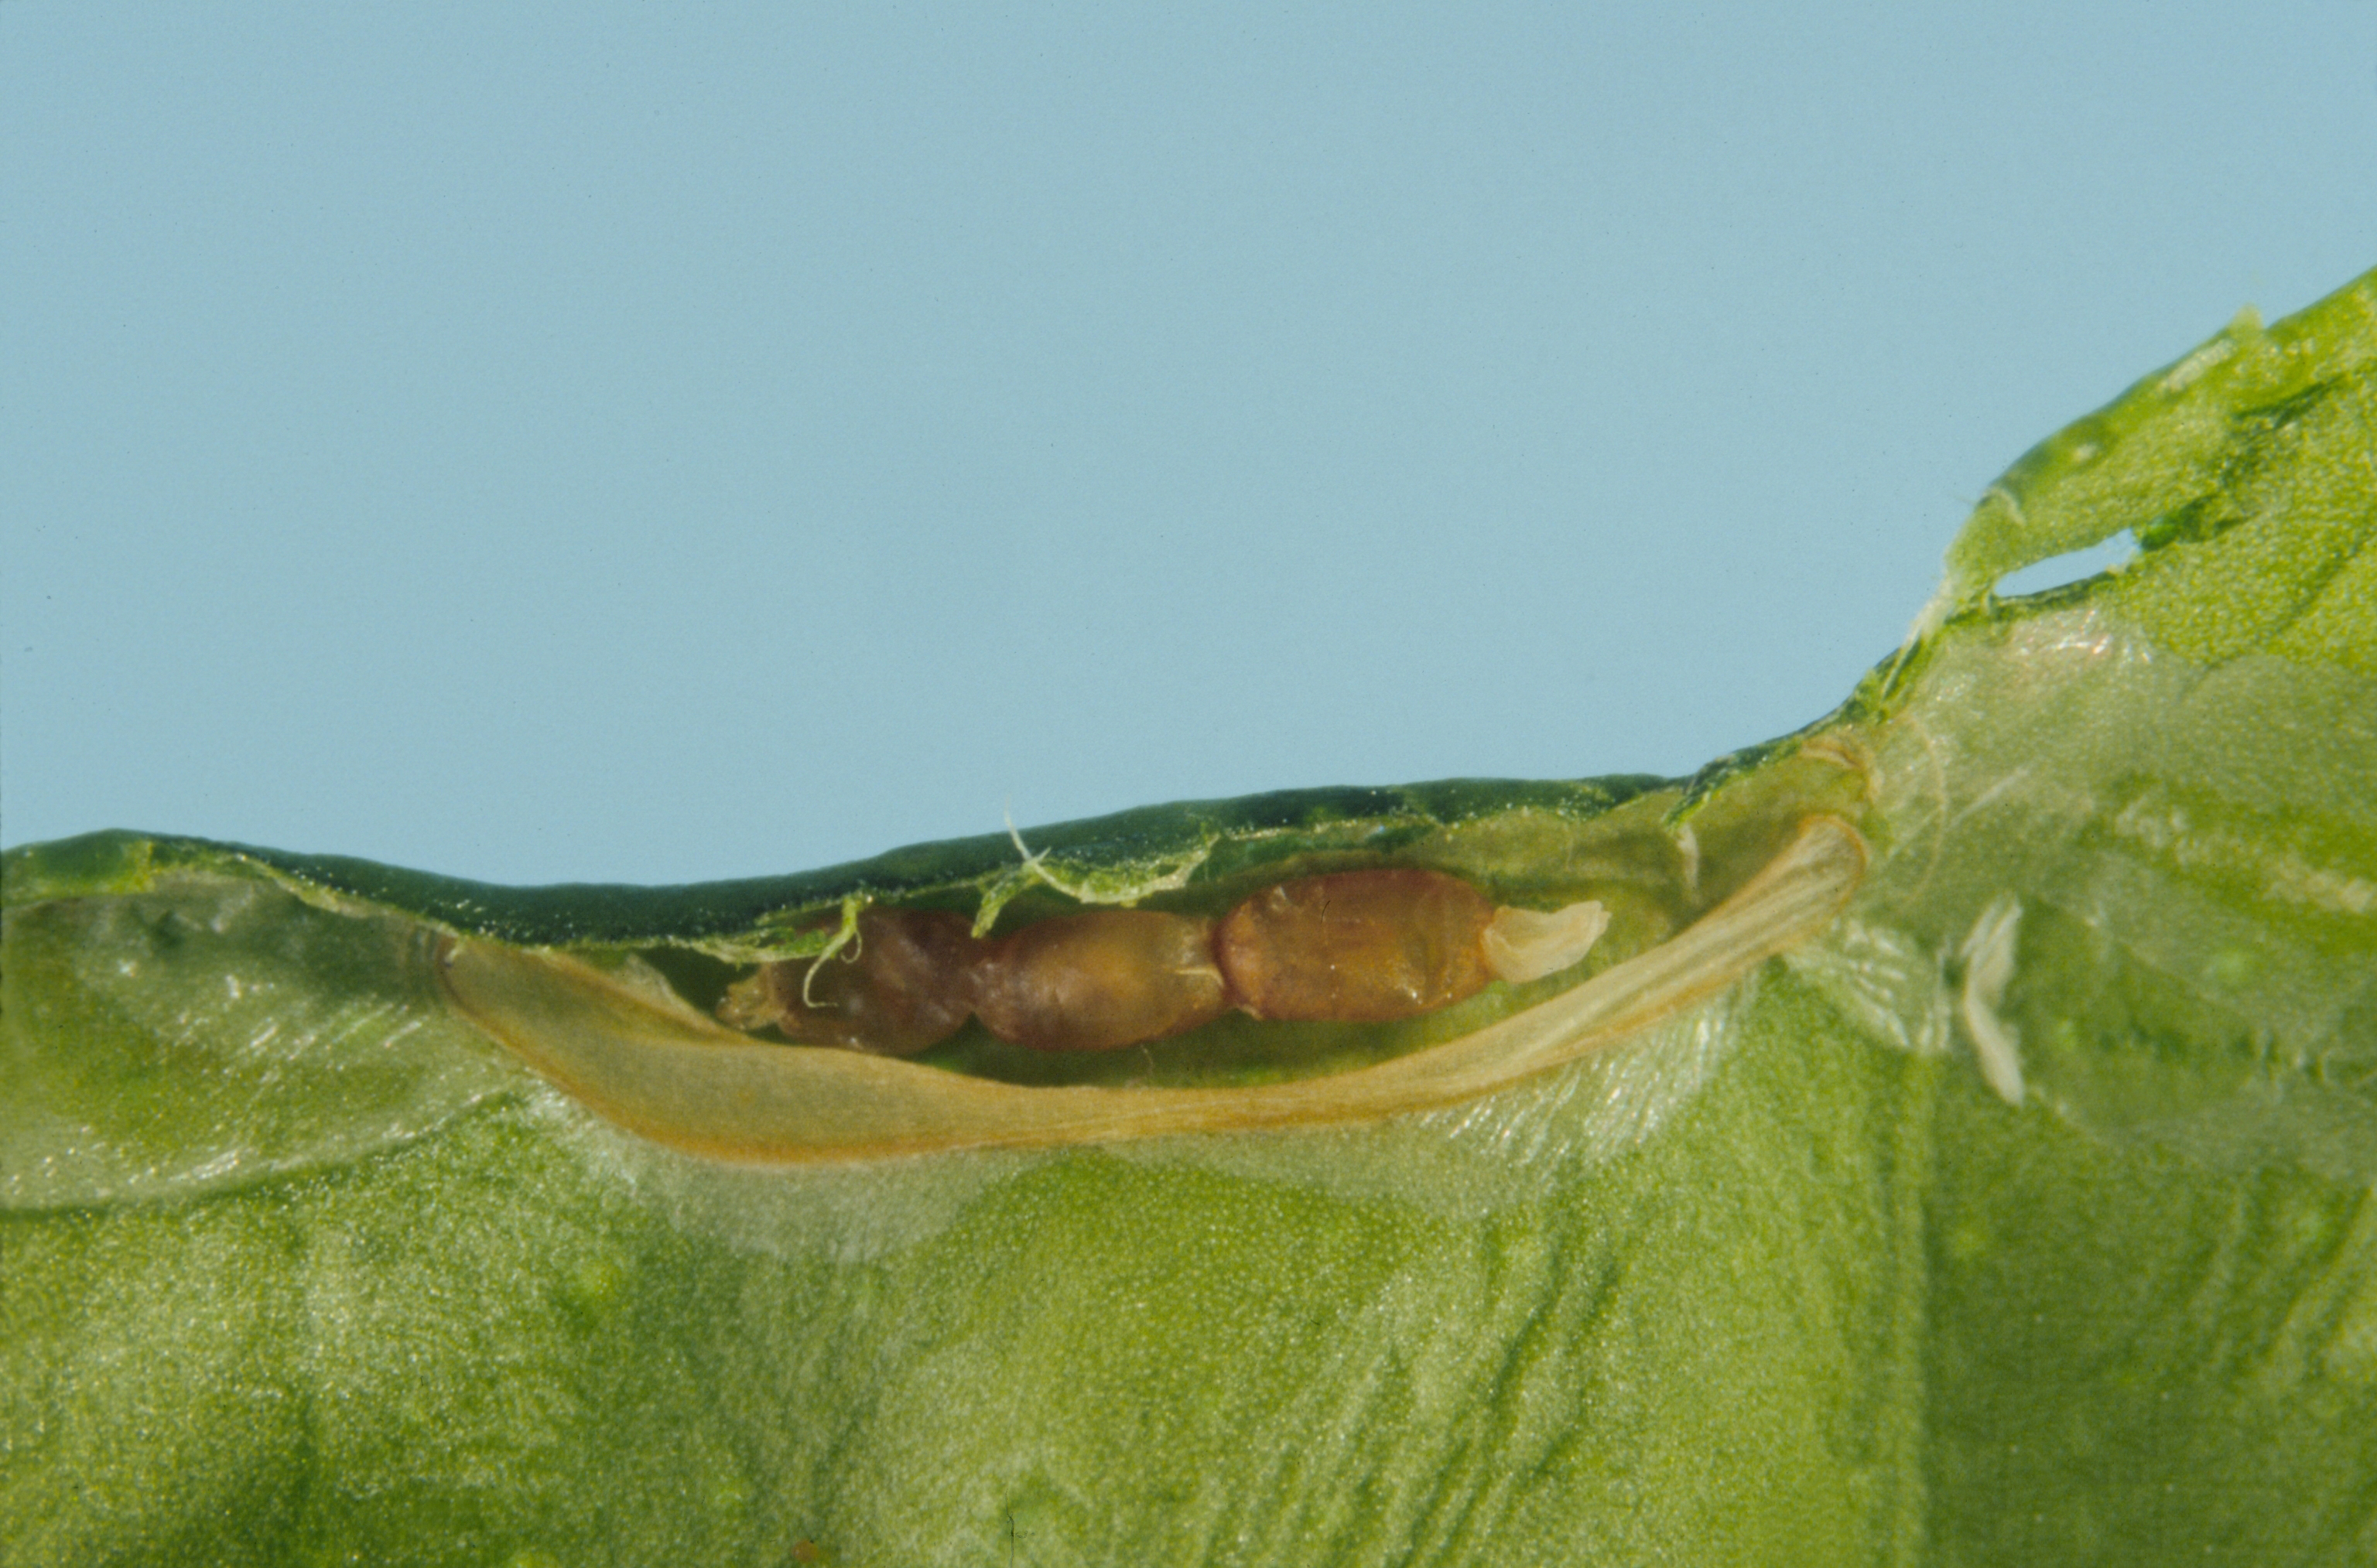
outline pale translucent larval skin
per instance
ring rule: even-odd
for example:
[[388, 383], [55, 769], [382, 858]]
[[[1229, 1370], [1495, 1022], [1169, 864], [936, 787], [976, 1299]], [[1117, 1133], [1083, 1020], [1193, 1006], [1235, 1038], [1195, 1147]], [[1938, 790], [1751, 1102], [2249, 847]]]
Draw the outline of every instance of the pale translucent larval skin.
[[[420, 956], [458, 932], [616, 963], [656, 942], [728, 960], [797, 952], [845, 897], [1066, 908], [999, 837], [801, 877], [703, 889], [505, 892], [347, 863], [130, 837], [11, 851], [0, 976], [0, 1562], [2166, 1562], [2377, 1561], [2377, 277], [2265, 330], [2243, 323], [2033, 452], [1989, 493], [1910, 644], [1810, 731], [1714, 764], [1693, 784], [1455, 785], [1170, 808], [1025, 837], [1076, 892], [1215, 897], [1267, 867], [1386, 855], [1478, 877], [1498, 899], [1551, 907], [1581, 878], [1614, 886], [1611, 964], [1688, 921], [1753, 869], [1799, 802], [1854, 814], [1873, 857], [1854, 901], [1825, 932], [1611, 1051], [1463, 1106], [1368, 1124], [765, 1171], [692, 1159], [616, 1132], [509, 1063], [445, 1008]], [[2127, 570], [2027, 600], [1990, 597], [2003, 573], [2127, 528], [2144, 549]], [[1319, 1042], [1351, 1062], [1487, 1023], [1511, 997], [1392, 1039]]]

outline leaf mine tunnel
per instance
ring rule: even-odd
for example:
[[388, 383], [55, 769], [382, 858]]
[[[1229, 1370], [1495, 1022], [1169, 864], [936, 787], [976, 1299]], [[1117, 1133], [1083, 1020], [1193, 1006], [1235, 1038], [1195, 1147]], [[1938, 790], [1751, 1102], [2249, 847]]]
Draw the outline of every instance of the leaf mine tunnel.
[[1304, 877], [1275, 884], [1243, 900], [1219, 921], [1151, 910], [1095, 910], [1045, 919], [995, 940], [974, 939], [963, 919], [946, 911], [865, 909], [849, 943], [820, 959], [771, 962], [730, 992], [720, 1016], [741, 1028], [775, 1025], [791, 1039], [896, 1056], [913, 1056], [944, 1040], [973, 1016], [998, 1039], [1041, 1051], [1108, 1051], [1190, 1031], [1236, 1008], [1265, 1021], [1386, 1023], [1439, 1010], [1467, 999], [1496, 980], [1524, 981], [1581, 963], [1608, 923], [1603, 905], [1586, 900], [1550, 913], [1495, 908], [1469, 883], [1438, 871], [1385, 867]]
[[[1183, 1133], [1358, 1122], [1461, 1102], [1570, 1062], [1718, 992], [1760, 963], [1818, 932], [1837, 915], [1866, 873], [1866, 841], [1847, 821], [1827, 814], [1806, 817], [1787, 847], [1721, 903], [1673, 937], [1529, 1008], [1441, 1044], [1338, 1075], [1235, 1087], [1027, 1087], [966, 1075], [871, 1052], [767, 1043], [663, 1002], [577, 959], [482, 941], [447, 938], [438, 960], [443, 984], [461, 1014], [595, 1113], [645, 1137], [708, 1158], [782, 1166], [972, 1147], [1052, 1146]], [[1040, 941], [1100, 943], [1100, 922]], [[921, 947], [952, 933], [946, 924], [911, 931]], [[905, 962], [915, 956], [880, 943], [878, 963]]]

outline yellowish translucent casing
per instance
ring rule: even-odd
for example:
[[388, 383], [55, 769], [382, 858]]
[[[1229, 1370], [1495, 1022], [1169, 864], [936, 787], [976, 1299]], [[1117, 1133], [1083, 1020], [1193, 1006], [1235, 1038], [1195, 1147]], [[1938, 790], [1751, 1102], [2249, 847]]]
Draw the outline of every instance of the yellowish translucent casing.
[[1673, 938], [1531, 1008], [1455, 1039], [1344, 1075], [1246, 1087], [1166, 1088], [1015, 1086], [851, 1051], [764, 1043], [656, 999], [568, 956], [450, 937], [440, 951], [441, 979], [460, 1013], [593, 1112], [639, 1135], [694, 1155], [740, 1164], [800, 1165], [970, 1148], [1070, 1145], [1177, 1134], [1364, 1122], [1471, 1099], [1607, 1046], [1729, 985], [1758, 964], [1818, 932], [1836, 916], [1864, 875], [1868, 856], [1863, 837], [1841, 817], [1810, 816], [1791, 844], [1740, 889]]

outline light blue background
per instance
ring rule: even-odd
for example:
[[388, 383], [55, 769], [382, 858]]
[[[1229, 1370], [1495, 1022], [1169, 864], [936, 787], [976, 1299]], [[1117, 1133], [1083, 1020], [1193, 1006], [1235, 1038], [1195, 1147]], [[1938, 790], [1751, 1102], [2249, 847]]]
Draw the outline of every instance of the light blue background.
[[0, 8], [0, 834], [11, 844], [116, 825], [351, 853], [496, 880], [682, 880], [798, 869], [912, 841], [1180, 799], [1330, 782], [1684, 769], [1823, 712], [1903, 634], [1966, 505], [2025, 446], [2256, 303], [2280, 315], [2377, 263], [2377, 6], [1905, 6], [1179, 10], [121, 6], [34, 3]]

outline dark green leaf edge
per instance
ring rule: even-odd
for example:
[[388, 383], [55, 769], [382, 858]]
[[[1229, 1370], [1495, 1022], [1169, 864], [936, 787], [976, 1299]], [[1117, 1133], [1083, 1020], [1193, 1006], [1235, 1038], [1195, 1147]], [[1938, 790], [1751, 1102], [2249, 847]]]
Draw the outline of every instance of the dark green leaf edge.
[[[1014, 839], [1003, 832], [905, 847], [863, 861], [804, 873], [675, 886], [577, 884], [512, 887], [388, 866], [360, 859], [113, 830], [9, 849], [0, 862], [8, 908], [52, 898], [137, 890], [173, 872], [262, 876], [308, 893], [401, 911], [455, 932], [525, 945], [606, 945], [732, 938], [836, 907], [850, 897], [913, 903], [976, 894], [1021, 869]], [[1459, 779], [1393, 788], [1332, 788], [1281, 791], [1231, 800], [1168, 803], [1026, 830], [1024, 842], [1071, 868], [1193, 862], [1205, 875], [1332, 849], [1385, 853], [1421, 835], [1520, 809], [1586, 822], [1669, 783], [1640, 775], [1572, 781]]]

